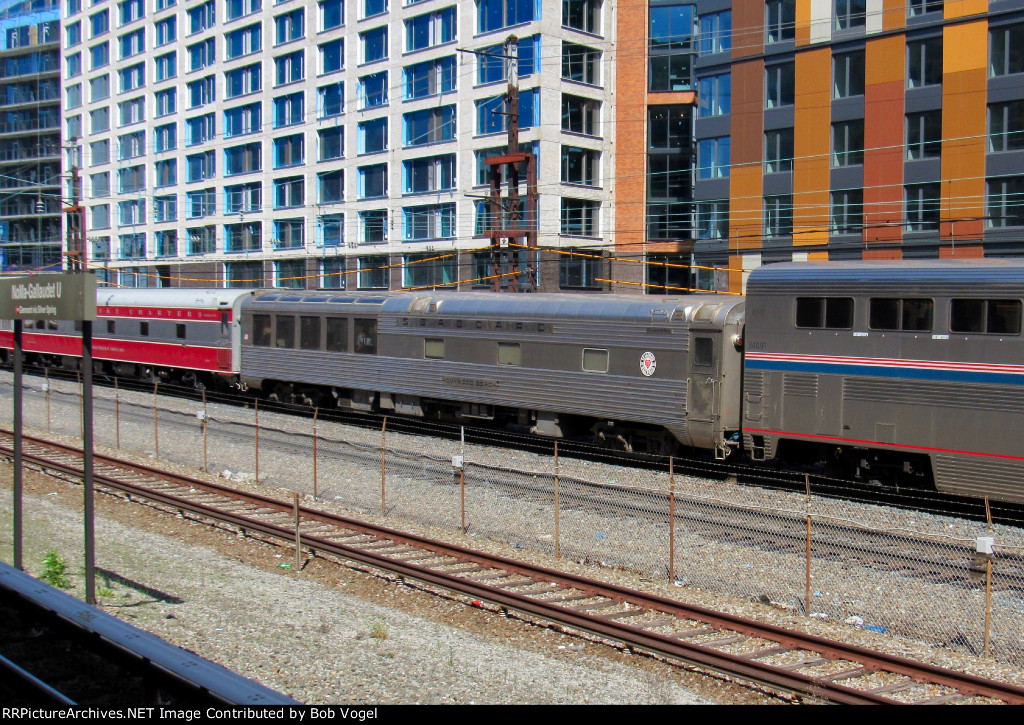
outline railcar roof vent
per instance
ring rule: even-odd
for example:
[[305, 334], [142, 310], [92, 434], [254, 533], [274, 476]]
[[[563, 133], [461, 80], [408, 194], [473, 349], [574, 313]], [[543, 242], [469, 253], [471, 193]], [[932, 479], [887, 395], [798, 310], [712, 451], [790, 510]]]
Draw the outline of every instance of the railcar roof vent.
[[692, 320], [696, 322], [699, 321], [707, 322], [713, 320], [719, 309], [719, 304], [702, 304], [694, 312]]

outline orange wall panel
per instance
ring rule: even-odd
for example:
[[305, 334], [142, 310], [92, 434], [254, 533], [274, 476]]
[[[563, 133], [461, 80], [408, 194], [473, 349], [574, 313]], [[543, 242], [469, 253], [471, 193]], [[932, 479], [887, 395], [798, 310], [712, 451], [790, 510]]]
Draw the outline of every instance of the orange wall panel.
[[988, 0], [946, 0], [944, 3], [944, 19], [952, 19], [981, 14], [988, 12]]
[[615, 105], [615, 149], [614, 190], [616, 214], [613, 244], [637, 251], [645, 239], [645, 213], [647, 138], [646, 118], [647, 88], [647, 0], [620, 0], [617, 20], [618, 56], [624, 58], [630, 58], [630, 62], [616, 64]]
[[865, 144], [863, 191], [865, 229], [863, 238], [866, 243], [900, 241], [903, 211], [904, 125], [904, 109], [905, 85], [903, 60], [905, 52], [904, 35], [868, 40], [865, 50], [865, 108], [870, 109], [865, 118], [864, 146]]
[[735, 249], [760, 248], [762, 227], [762, 187], [763, 117], [764, 102], [763, 97], [764, 65], [762, 60], [735, 63], [732, 67], [732, 92], [733, 96], [730, 133], [731, 137], [730, 206], [730, 248]]
[[943, 85], [941, 191], [942, 197], [940, 234], [943, 238], [962, 239], [978, 239], [983, 233], [985, 186], [986, 102], [987, 88], [986, 64], [987, 60], [987, 22], [983, 21], [945, 27], [943, 38]]
[[738, 59], [754, 55], [760, 55], [763, 51], [765, 6], [763, 2], [748, 0], [735, 0], [732, 4], [732, 58]]
[[962, 258], [980, 258], [984, 257], [984, 248], [980, 245], [959, 245], [955, 246], [944, 246], [939, 248], [939, 259]]
[[831, 50], [826, 47], [797, 53], [795, 60], [795, 108], [793, 194], [794, 211], [793, 216], [794, 246], [813, 244], [827, 245], [829, 222], [830, 155], [831, 129], [830, 125], [831, 93]]
[[906, 0], [883, 0], [883, 30], [886, 31], [899, 29], [905, 27], [906, 15], [907, 11]]
[[902, 259], [902, 250], [898, 248], [889, 248], [885, 249], [864, 249], [862, 257], [866, 260], [897, 260]]

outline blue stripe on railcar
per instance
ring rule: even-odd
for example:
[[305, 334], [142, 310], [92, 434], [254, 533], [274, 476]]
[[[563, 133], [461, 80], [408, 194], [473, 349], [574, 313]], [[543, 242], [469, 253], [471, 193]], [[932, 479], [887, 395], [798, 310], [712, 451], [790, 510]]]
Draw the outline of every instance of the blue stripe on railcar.
[[778, 371], [841, 375], [850, 375], [897, 379], [907, 379], [975, 383], [982, 383], [1024, 386], [1024, 374], [928, 369], [904, 367], [831, 363], [808, 363], [792, 361], [768, 361], [747, 359], [746, 364], [747, 370]]

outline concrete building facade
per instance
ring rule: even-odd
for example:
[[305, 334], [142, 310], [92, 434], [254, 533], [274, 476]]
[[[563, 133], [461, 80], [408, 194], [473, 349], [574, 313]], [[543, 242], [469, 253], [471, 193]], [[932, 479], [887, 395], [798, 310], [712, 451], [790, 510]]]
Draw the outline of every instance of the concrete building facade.
[[7, 271], [59, 269], [62, 263], [61, 174], [61, 117], [60, 8], [58, 0], [9, 0], [0, 4], [0, 270]]

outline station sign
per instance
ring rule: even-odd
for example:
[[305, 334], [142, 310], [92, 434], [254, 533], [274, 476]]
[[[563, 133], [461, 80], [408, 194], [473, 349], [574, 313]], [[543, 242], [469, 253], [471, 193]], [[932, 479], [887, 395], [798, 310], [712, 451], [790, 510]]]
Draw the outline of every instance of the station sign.
[[53, 273], [0, 279], [0, 319], [13, 320], [96, 321], [97, 309], [96, 302], [97, 280], [93, 273]]

